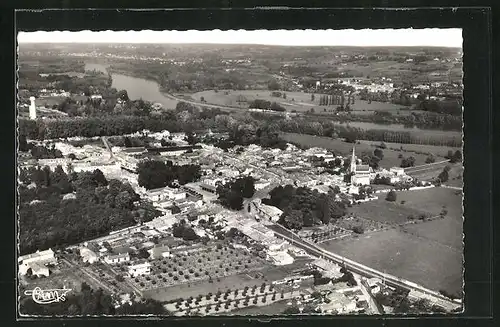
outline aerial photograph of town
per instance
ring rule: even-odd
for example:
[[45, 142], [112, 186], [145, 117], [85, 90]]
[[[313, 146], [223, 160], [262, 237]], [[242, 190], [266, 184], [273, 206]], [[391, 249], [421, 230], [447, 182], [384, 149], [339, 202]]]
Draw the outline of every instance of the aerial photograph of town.
[[252, 31], [143, 31], [19, 32], [17, 75], [17, 170], [18, 312], [20, 317], [136, 316], [141, 315], [168, 316], [392, 315], [451, 314], [463, 313], [463, 280], [462, 35], [461, 29]]

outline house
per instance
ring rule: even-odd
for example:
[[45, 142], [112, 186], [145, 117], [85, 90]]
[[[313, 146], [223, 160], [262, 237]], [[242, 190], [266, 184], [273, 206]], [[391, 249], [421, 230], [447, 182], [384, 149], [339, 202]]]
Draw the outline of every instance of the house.
[[57, 263], [57, 259], [56, 259], [53, 251], [49, 248], [48, 250], [42, 251], [38, 251], [34, 253], [18, 257], [19, 267], [19, 274], [23, 275], [27, 274], [30, 269], [33, 275], [39, 276], [49, 276], [49, 269], [45, 265]]
[[126, 262], [130, 261], [130, 255], [127, 253], [121, 253], [123, 254], [112, 255], [108, 255], [104, 260], [106, 263], [111, 264], [115, 264], [119, 263]]
[[47, 277], [50, 275], [49, 268], [42, 264], [35, 262], [29, 265], [33, 275], [35, 275], [38, 277], [44, 276]]
[[149, 275], [151, 272], [151, 264], [148, 262], [142, 262], [128, 267], [128, 272], [131, 277], [135, 277], [141, 275]]
[[382, 280], [381, 280], [378, 278], [371, 278], [366, 281], [370, 289], [372, 294], [375, 294], [381, 291]]
[[263, 219], [274, 222], [278, 221], [283, 213], [280, 209], [273, 206], [267, 205], [262, 203], [260, 199], [255, 199], [247, 204], [247, 211], [251, 214]]
[[348, 313], [352, 312], [356, 310], [356, 301], [352, 300], [348, 298], [343, 294], [339, 292], [332, 292], [326, 296], [331, 301], [327, 304], [322, 304], [321, 306], [324, 311], [334, 310], [340, 314]]
[[392, 167], [391, 169], [390, 167], [390, 172], [397, 176], [404, 176], [405, 174], [404, 168], [396, 167]]
[[224, 180], [222, 179], [204, 179], [200, 184], [200, 188], [205, 191], [212, 193], [216, 193], [216, 190], [218, 183], [224, 183]]
[[54, 254], [53, 250], [49, 248], [48, 250], [40, 251], [38, 250], [34, 253], [18, 257], [18, 262], [20, 263], [28, 264], [35, 263], [52, 263], [56, 262], [55, 254]]
[[287, 265], [292, 264], [294, 261], [293, 256], [289, 255], [287, 251], [273, 251], [269, 250], [267, 253], [267, 259], [270, 259], [276, 266]]
[[82, 258], [83, 262], [87, 262], [91, 264], [99, 260], [99, 258], [97, 254], [93, 251], [86, 247], [82, 247], [81, 249], [80, 247], [80, 255]]

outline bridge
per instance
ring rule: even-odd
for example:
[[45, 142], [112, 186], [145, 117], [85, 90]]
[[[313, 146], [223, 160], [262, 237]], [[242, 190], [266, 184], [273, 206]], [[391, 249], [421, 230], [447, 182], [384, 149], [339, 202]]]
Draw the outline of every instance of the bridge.
[[417, 284], [376, 270], [339, 255], [330, 252], [301, 238], [293, 232], [284, 228], [281, 225], [275, 224], [272, 229], [276, 237], [289, 241], [293, 245], [298, 247], [315, 256], [344, 266], [351, 271], [365, 277], [371, 278], [376, 277], [384, 280], [387, 285], [400, 288], [411, 291], [416, 291], [436, 299], [448, 306], [449, 307], [459, 308], [462, 304], [460, 300], [453, 300], [446, 297], [437, 292], [425, 288]]

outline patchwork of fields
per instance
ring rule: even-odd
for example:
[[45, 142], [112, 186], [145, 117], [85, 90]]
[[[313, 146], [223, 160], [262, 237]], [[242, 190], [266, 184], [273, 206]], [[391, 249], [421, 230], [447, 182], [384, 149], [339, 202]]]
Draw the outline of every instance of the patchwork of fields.
[[[286, 92], [286, 98], [275, 97], [271, 95], [271, 91], [267, 90], [220, 90], [216, 92], [213, 90], [208, 90], [189, 95], [190, 98], [200, 103], [202, 98], [209, 104], [238, 107], [244, 108], [248, 108], [248, 102], [252, 101], [256, 99], [260, 99], [272, 102], [276, 102], [284, 107], [289, 111], [305, 112], [314, 108], [315, 112], [319, 113], [335, 109], [338, 105], [326, 106], [320, 106], [319, 101], [322, 94], [315, 94], [313, 101], [310, 93], [300, 92]], [[410, 113], [405, 106], [382, 102], [378, 102], [374, 101], [370, 103], [367, 101], [355, 99], [355, 103], [350, 105], [352, 110], [358, 113], [364, 112], [368, 114], [377, 111], [390, 111], [397, 115], [398, 111], [402, 115]]]
[[361, 235], [357, 238], [334, 240], [320, 244], [324, 248], [376, 269], [413, 281], [435, 290], [443, 289], [452, 293], [459, 292], [462, 288], [463, 229], [462, 206], [462, 196], [461, 192], [451, 189], [437, 187], [423, 190], [397, 192], [397, 201], [393, 203], [385, 201], [383, 193], [380, 199], [356, 205], [349, 209], [356, 216], [381, 222], [394, 223], [404, 223], [410, 214], [426, 213], [430, 215], [438, 215], [444, 207], [447, 212], [445, 218], [411, 224], [386, 230]]

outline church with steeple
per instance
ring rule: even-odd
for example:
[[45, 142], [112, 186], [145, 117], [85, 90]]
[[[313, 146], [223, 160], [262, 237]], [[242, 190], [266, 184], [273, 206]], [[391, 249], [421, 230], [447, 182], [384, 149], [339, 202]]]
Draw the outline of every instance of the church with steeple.
[[351, 184], [356, 186], [361, 185], [370, 185], [370, 176], [373, 170], [368, 165], [358, 164], [358, 160], [355, 153], [355, 148], [353, 145], [353, 150], [352, 152], [350, 168], [351, 178]]

